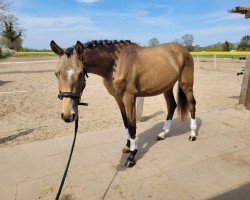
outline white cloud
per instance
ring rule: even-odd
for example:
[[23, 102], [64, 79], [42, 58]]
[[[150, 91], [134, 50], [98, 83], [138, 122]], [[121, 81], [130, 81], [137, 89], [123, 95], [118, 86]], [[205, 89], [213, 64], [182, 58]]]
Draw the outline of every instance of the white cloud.
[[101, 11], [93, 13], [88, 13], [87, 16], [89, 16], [93, 19], [97, 19], [97, 21], [103, 21], [107, 22], [108, 20], [112, 20], [112, 23], [115, 24], [115, 22], [119, 22], [128, 23], [133, 26], [133, 25], [138, 27], [139, 26], [147, 25], [150, 26], [164, 26], [169, 25], [175, 23], [172, 21], [174, 21], [172, 17], [167, 15], [162, 15], [154, 16], [152, 15], [148, 12], [144, 10], [136, 10], [132, 9], [134, 10], [130, 10], [122, 12], [111, 12]]
[[231, 25], [224, 25], [226, 26], [221, 26], [215, 27], [205, 28], [189, 30], [188, 32], [189, 32], [195, 35], [200, 36], [206, 36], [219, 35], [226, 36], [230, 34], [234, 34], [243, 32], [249, 30], [250, 30], [250, 25], [237, 25], [239, 26]]
[[202, 18], [205, 22], [210, 23], [218, 22], [222, 21], [226, 21], [240, 19], [243, 17], [239, 14], [235, 14], [223, 12], [218, 12], [216, 13], [207, 14], [202, 16], [201, 15], [201, 20]]
[[98, 2], [98, 0], [76, 0], [77, 2], [82, 3], [92, 4]]
[[21, 23], [26, 29], [32, 28], [32, 31], [40, 32], [53, 31], [74, 31], [84, 29], [86, 30], [93, 29], [90, 18], [81, 16], [72, 16], [52, 17], [40, 17], [22, 16], [18, 16]]
[[49, 17], [35, 17], [23, 15], [18, 15], [18, 18], [23, 27], [26, 29], [24, 40], [24, 47], [39, 49], [49, 49], [49, 41], [54, 40], [63, 47], [72, 46], [78, 40], [84, 42], [94, 39], [101, 39], [106, 38], [108, 39], [117, 38], [119, 34], [116, 30], [107, 30], [101, 29], [93, 24], [95, 24], [89, 17], [85, 16], [71, 16]]

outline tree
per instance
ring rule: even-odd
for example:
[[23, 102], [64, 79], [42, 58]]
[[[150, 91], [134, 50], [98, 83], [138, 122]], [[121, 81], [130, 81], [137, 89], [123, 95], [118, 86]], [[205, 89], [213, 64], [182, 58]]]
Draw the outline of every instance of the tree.
[[23, 30], [22, 30], [18, 27], [17, 20], [14, 16], [10, 16], [10, 17], [6, 19], [3, 23], [3, 26], [1, 36], [1, 44], [11, 49], [13, 49], [17, 50], [21, 49], [22, 43], [22, 34]]
[[186, 34], [182, 36], [181, 40], [181, 44], [186, 47], [189, 51], [193, 51], [194, 49], [193, 44], [194, 38], [192, 34]]
[[175, 39], [171, 42], [174, 42], [180, 44], [181, 44], [181, 41], [179, 39]]
[[12, 1], [10, 0], [0, 0], [0, 21], [2, 22], [5, 18], [6, 17], [6, 13], [10, 11]]
[[230, 51], [230, 45], [228, 41], [225, 41], [223, 44], [222, 49], [223, 47], [223, 51]]
[[237, 50], [250, 50], [250, 35], [245, 35], [247, 36], [243, 36], [237, 48]]
[[155, 46], [160, 44], [159, 40], [156, 38], [151, 38], [148, 42], [148, 46]]
[[0, 10], [1, 14], [3, 12], [8, 12], [10, 10], [12, 1], [8, 0], [0, 0]]

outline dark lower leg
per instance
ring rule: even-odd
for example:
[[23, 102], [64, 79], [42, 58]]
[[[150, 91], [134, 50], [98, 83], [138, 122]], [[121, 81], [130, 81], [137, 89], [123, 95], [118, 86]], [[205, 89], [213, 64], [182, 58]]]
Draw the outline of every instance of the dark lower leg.
[[192, 90], [190, 91], [186, 94], [186, 95], [188, 103], [188, 107], [191, 115], [191, 119], [190, 124], [191, 131], [190, 135], [189, 140], [195, 141], [197, 136], [197, 126], [195, 116], [196, 118], [195, 114], [196, 110], [196, 102], [194, 97], [193, 94]]
[[168, 114], [166, 120], [172, 120], [176, 107], [177, 106], [174, 98], [173, 91], [172, 89], [168, 91], [169, 92], [164, 93], [164, 96], [167, 104]]
[[[127, 117], [126, 115], [124, 103], [119, 99], [115, 98], [116, 101], [119, 107], [122, 117], [125, 129], [127, 129], [124, 131], [128, 131], [127, 128], [128, 130], [128, 126]], [[130, 146], [130, 142], [129, 138], [130, 138], [128, 134], [126, 133], [125, 133], [127, 140], [125, 147], [122, 151], [124, 152], [122, 153], [128, 153], [130, 152], [129, 148]]]
[[167, 116], [165, 123], [163, 127], [163, 131], [160, 133], [158, 135], [156, 139], [157, 140], [163, 140], [165, 139], [165, 135], [170, 132], [171, 122], [172, 119], [176, 108], [176, 104], [173, 93], [173, 91], [172, 89], [170, 90], [165, 93], [164, 94], [165, 99], [167, 106], [168, 113]]
[[196, 105], [196, 101], [194, 97], [193, 98], [193, 94], [189, 95], [192, 97], [187, 96], [188, 104], [188, 106], [191, 116], [192, 119], [195, 119]]

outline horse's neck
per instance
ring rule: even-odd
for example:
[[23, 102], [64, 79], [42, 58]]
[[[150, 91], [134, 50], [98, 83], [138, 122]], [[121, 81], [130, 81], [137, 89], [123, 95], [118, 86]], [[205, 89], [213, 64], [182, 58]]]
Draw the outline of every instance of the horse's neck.
[[105, 47], [97, 47], [92, 49], [88, 49], [85, 56], [86, 60], [87, 72], [91, 73], [96, 74], [103, 77], [104, 78], [108, 79], [110, 78], [117, 59], [119, 59], [119, 56], [122, 51], [122, 49], [131, 46], [140, 47], [136, 44], [132, 43], [117, 43], [119, 44], [112, 45]]
[[113, 51], [111, 51], [107, 49], [100, 49], [94, 48], [96, 49], [92, 49], [87, 52], [86, 57], [86, 63], [85, 61], [86, 68], [88, 73], [91, 73], [96, 74], [104, 78], [110, 77], [109, 76], [112, 71], [115, 60], [115, 50]]

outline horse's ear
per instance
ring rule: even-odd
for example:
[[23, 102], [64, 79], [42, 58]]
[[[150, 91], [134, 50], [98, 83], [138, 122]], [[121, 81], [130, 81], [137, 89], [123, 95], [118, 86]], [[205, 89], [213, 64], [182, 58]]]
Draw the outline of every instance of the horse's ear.
[[82, 55], [83, 51], [84, 51], [84, 47], [82, 43], [79, 41], [78, 40], [75, 46], [76, 51], [78, 55]]
[[53, 52], [60, 56], [62, 56], [64, 54], [64, 50], [61, 48], [52, 40], [50, 43], [50, 46]]

